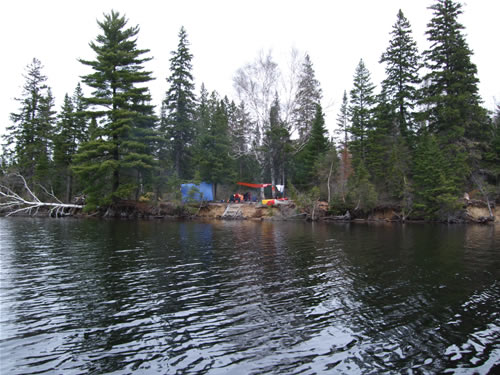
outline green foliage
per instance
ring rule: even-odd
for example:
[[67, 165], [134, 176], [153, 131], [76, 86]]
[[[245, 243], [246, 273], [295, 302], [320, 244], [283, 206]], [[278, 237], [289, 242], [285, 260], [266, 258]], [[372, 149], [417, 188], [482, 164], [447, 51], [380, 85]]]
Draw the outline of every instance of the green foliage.
[[[277, 94], [270, 109], [269, 118], [269, 124], [264, 133], [264, 141], [261, 149], [265, 154], [269, 167], [271, 178], [271, 183], [274, 185], [278, 183], [278, 175], [284, 170], [287, 163], [288, 155], [291, 151], [290, 146], [290, 134], [285, 122], [281, 119], [281, 109]], [[275, 193], [273, 190], [273, 198]]]
[[179, 41], [177, 50], [172, 52], [172, 56], [170, 60], [170, 75], [167, 79], [169, 86], [164, 100], [162, 104], [161, 123], [161, 130], [166, 140], [166, 149], [163, 150], [162, 157], [170, 159], [178, 176], [182, 178], [190, 178], [192, 174], [190, 167], [190, 163], [192, 155], [191, 147], [197, 135], [194, 119], [195, 107], [195, 101], [193, 77], [191, 73], [192, 67], [191, 61], [193, 57], [189, 49], [189, 43], [186, 30], [182, 26], [179, 33]]
[[224, 100], [219, 100], [217, 94], [214, 92], [209, 100], [200, 109], [200, 118], [202, 127], [200, 127], [196, 153], [197, 168], [196, 170], [202, 181], [210, 182], [214, 184], [233, 182], [235, 173], [234, 170], [234, 160], [230, 158], [231, 145], [230, 144], [227, 108]]
[[382, 83], [382, 92], [395, 114], [395, 121], [397, 122], [400, 134], [405, 138], [409, 137], [410, 133], [414, 131], [415, 125], [413, 112], [418, 98], [417, 86], [420, 82], [419, 75], [420, 61], [417, 46], [411, 35], [411, 26], [401, 10], [399, 10], [396, 22], [391, 33], [392, 39], [387, 49], [381, 56], [380, 62], [386, 64], [386, 77]]
[[295, 100], [295, 106], [292, 114], [295, 127], [298, 131], [299, 139], [303, 140], [307, 138], [312, 128], [312, 125], [316, 117], [317, 107], [320, 103], [322, 98], [322, 92], [319, 81], [316, 79], [314, 69], [309, 55], [307, 54], [304, 59], [298, 82], [298, 88]]
[[377, 205], [377, 193], [374, 186], [370, 181], [370, 176], [362, 160], [361, 160], [354, 166], [354, 172], [349, 179], [348, 184], [349, 187], [348, 200], [354, 208], [366, 212], [372, 210]]
[[351, 136], [350, 148], [354, 159], [364, 159], [366, 151], [366, 139], [367, 133], [372, 126], [372, 114], [375, 103], [375, 98], [373, 92], [375, 87], [371, 81], [371, 76], [362, 59], [356, 68], [353, 84], [353, 88], [350, 93], [350, 106], [348, 107], [351, 124], [350, 130]]
[[152, 58], [140, 57], [150, 50], [141, 50], [136, 47], [139, 26], [126, 28], [127, 20], [117, 12], [113, 11], [97, 22], [102, 32], [90, 46], [96, 54], [95, 60], [80, 60], [83, 64], [92, 68], [94, 72], [83, 77], [83, 82], [93, 89], [92, 96], [85, 99], [85, 103], [96, 109], [86, 114], [93, 119], [102, 119], [75, 157], [74, 171], [87, 182], [86, 192], [97, 195], [93, 199], [99, 201], [98, 197], [129, 198], [135, 187], [137, 199], [144, 179], [154, 167], [153, 147], [156, 139], [154, 110], [149, 103], [151, 99], [148, 89], [142, 84], [152, 80], [150, 72], [144, 71], [143, 64]]
[[496, 114], [492, 120], [491, 129], [491, 137], [489, 141], [485, 146], [485, 150], [483, 158], [481, 165], [484, 169], [487, 174], [488, 179], [489, 183], [497, 188], [497, 192], [500, 193], [500, 105], [497, 105]]
[[298, 191], [293, 184], [289, 184], [288, 190], [293, 201], [296, 207], [299, 212], [307, 213], [312, 220], [315, 220], [315, 211], [318, 201], [320, 197], [320, 192], [319, 187], [316, 186], [306, 191]]
[[480, 105], [480, 100], [478, 87], [477, 68], [471, 60], [472, 52], [468, 46], [462, 31], [464, 27], [458, 21], [458, 16], [462, 13], [461, 4], [450, 0], [438, 0], [430, 7], [434, 12], [433, 17], [428, 25], [427, 36], [432, 45], [429, 50], [424, 51], [425, 65], [428, 71], [424, 78], [426, 85], [423, 89], [422, 96], [422, 102], [428, 109], [425, 113], [429, 122], [430, 130], [438, 135], [447, 143], [456, 143], [464, 136], [474, 138], [484, 136], [484, 112]]
[[348, 92], [344, 91], [342, 102], [337, 119], [337, 127], [335, 131], [337, 135], [342, 148], [347, 148], [349, 140], [349, 116], [348, 107], [349, 103], [347, 93]]
[[57, 195], [64, 196], [67, 202], [71, 201], [75, 181], [71, 168], [74, 156], [77, 152], [79, 145], [89, 139], [88, 134], [86, 110], [87, 106], [84, 101], [83, 92], [79, 83], [72, 98], [66, 93], [61, 110], [59, 113], [53, 140], [54, 146], [54, 166], [59, 172], [54, 176], [53, 183]]
[[24, 176], [30, 186], [34, 182], [44, 184], [50, 183], [52, 140], [55, 122], [54, 100], [50, 89], [46, 84], [47, 77], [42, 74], [42, 63], [35, 58], [26, 68], [25, 82], [21, 97], [16, 99], [20, 104], [18, 112], [10, 114], [12, 125], [7, 128], [7, 134], [4, 138], [6, 142], [6, 154], [11, 163], [12, 167]]
[[324, 116], [320, 105], [316, 105], [316, 111], [314, 120], [311, 129], [308, 141], [302, 151], [297, 154], [294, 161], [295, 167], [294, 184], [302, 188], [307, 188], [317, 184], [317, 171], [315, 167], [317, 163], [325, 154], [328, 150], [329, 147], [327, 135], [327, 131], [325, 127]]
[[446, 153], [441, 150], [435, 136], [431, 134], [424, 134], [419, 140], [415, 153], [413, 169], [414, 173], [413, 177], [415, 186], [415, 195], [416, 199], [415, 208], [423, 213], [428, 219], [436, 219], [443, 218], [443, 215], [447, 217], [454, 210], [459, 208], [457, 201], [459, 193], [457, 183], [449, 173], [448, 156], [445, 157]]
[[[247, 101], [237, 104], [214, 93], [210, 96], [203, 85], [198, 102], [193, 92], [192, 58], [185, 28], [180, 28], [178, 48], [172, 52], [167, 89], [161, 110], [161, 122], [156, 119], [147, 85], [152, 76], [143, 66], [152, 58], [144, 57], [149, 51], [137, 47], [138, 26], [128, 27], [126, 18], [113, 11], [98, 22], [101, 32], [90, 45], [96, 56], [91, 60], [79, 60], [92, 71], [81, 79], [92, 91], [85, 97], [79, 84], [72, 97], [67, 94], [56, 118], [53, 97], [37, 58], [28, 66], [17, 112], [12, 113], [0, 161], [2, 174], [11, 169], [23, 174], [30, 185], [43, 184], [69, 201], [74, 191], [87, 193], [87, 210], [97, 209], [118, 199], [136, 199], [153, 190], [156, 198], [179, 202], [179, 212], [185, 213], [178, 186], [186, 180], [213, 182], [213, 187], [236, 180], [294, 184], [290, 191], [297, 204], [312, 215], [318, 198], [325, 196], [325, 186], [333, 209], [341, 215], [348, 209], [358, 208], [366, 212], [381, 204], [398, 205], [405, 217], [410, 211], [431, 219], [451, 219], [460, 208], [459, 196], [477, 185], [487, 199], [498, 199], [500, 192], [500, 106], [491, 118], [481, 106], [476, 67], [472, 62], [472, 52], [467, 45], [463, 26], [458, 21], [463, 6], [452, 0], [435, 0], [427, 32], [429, 48], [419, 57], [408, 21], [400, 10], [390, 35], [389, 45], [380, 58], [386, 73], [378, 97], [363, 59], [356, 68], [352, 91], [344, 93], [337, 123], [340, 156], [328, 140], [324, 117], [320, 104], [322, 93], [308, 54], [287, 95], [297, 93], [289, 102], [278, 98], [280, 71], [269, 53], [238, 71], [234, 81], [239, 95]], [[419, 67], [425, 67], [423, 79], [419, 79]]]

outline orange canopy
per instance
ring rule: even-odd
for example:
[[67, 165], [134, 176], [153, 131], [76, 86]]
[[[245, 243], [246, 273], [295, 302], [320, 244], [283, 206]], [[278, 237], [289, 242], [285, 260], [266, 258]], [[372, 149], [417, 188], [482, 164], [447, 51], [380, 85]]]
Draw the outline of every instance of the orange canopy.
[[245, 186], [253, 188], [262, 188], [273, 185], [271, 184], [257, 184], [241, 182], [238, 182], [236, 183], [242, 186]]

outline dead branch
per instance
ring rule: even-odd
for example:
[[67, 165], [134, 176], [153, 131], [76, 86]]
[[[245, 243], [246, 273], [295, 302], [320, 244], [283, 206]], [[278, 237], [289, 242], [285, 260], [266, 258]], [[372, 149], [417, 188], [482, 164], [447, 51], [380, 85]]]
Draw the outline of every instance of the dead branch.
[[49, 196], [57, 202], [42, 202], [34, 193], [30, 188], [24, 177], [19, 174], [14, 174], [14, 176], [22, 180], [24, 190], [28, 193], [28, 197], [24, 198], [15, 192], [7, 186], [0, 184], [0, 209], [3, 210], [9, 211], [6, 216], [10, 216], [20, 213], [26, 213], [31, 216], [36, 216], [40, 208], [45, 208], [49, 209], [48, 215], [51, 216], [59, 217], [67, 215], [66, 210], [71, 209], [82, 209], [84, 205], [70, 204], [62, 203], [53, 193], [49, 193], [46, 188], [40, 185], [43, 191]]
[[489, 210], [489, 215], [490, 219], [494, 218], [493, 212], [492, 211], [491, 206], [488, 195], [485, 191], [481, 182], [476, 177], [473, 172], [471, 175], [472, 179], [474, 182], [478, 187], [486, 202], [488, 210]]

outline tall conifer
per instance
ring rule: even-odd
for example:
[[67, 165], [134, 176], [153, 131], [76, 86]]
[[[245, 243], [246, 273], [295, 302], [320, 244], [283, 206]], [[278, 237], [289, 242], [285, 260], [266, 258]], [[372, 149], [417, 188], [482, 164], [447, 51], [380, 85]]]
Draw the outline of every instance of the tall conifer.
[[420, 82], [419, 77], [419, 58], [417, 46], [411, 35], [411, 26], [401, 10], [399, 10], [396, 22], [391, 33], [392, 38], [387, 49], [381, 56], [380, 62], [386, 64], [386, 77], [382, 83], [382, 90], [387, 101], [388, 100], [393, 108], [397, 120], [399, 133], [406, 138], [415, 126], [413, 117], [413, 113], [417, 100], [417, 86]]
[[134, 192], [137, 197], [137, 192], [142, 183], [143, 176], [154, 167], [155, 163], [150, 147], [150, 141], [155, 123], [149, 90], [143, 84], [152, 80], [150, 72], [144, 70], [143, 64], [152, 59], [144, 56], [150, 50], [137, 48], [138, 26], [126, 28], [128, 20], [118, 12], [112, 11], [97, 22], [102, 32], [90, 46], [97, 56], [94, 60], [80, 60], [83, 64], [92, 68], [93, 72], [83, 77], [83, 82], [95, 90], [85, 101], [95, 109], [87, 114], [92, 118], [100, 118], [100, 124], [94, 139], [83, 145], [75, 159], [76, 163], [74, 170], [87, 181], [87, 191], [90, 195], [92, 203], [97, 204], [102, 197], [115, 198], [131, 198]]
[[52, 149], [52, 139], [55, 122], [54, 99], [49, 88], [46, 83], [47, 78], [42, 72], [43, 67], [40, 61], [35, 58], [26, 68], [25, 82], [21, 97], [16, 99], [20, 104], [18, 112], [10, 114], [12, 125], [7, 128], [7, 135], [5, 136], [7, 153], [11, 153], [10, 163], [26, 178], [28, 182], [48, 183], [48, 178]]
[[309, 55], [307, 54], [305, 57], [299, 77], [298, 88], [295, 101], [295, 107], [293, 111], [293, 115], [295, 126], [298, 130], [299, 139], [304, 139], [308, 137], [311, 130], [312, 124], [315, 118], [316, 114], [317, 105], [321, 103], [322, 96], [322, 92], [319, 81], [315, 78], [315, 72]]
[[195, 101], [193, 77], [191, 72], [192, 68], [191, 61], [193, 57], [190, 51], [187, 33], [184, 27], [181, 27], [179, 34], [179, 41], [177, 50], [171, 52], [172, 56], [170, 60], [170, 75], [167, 79], [169, 86], [163, 104], [161, 123], [161, 129], [167, 140], [168, 150], [168, 154], [173, 163], [174, 170], [180, 178], [189, 178], [192, 174], [189, 168], [189, 164], [191, 155], [191, 151], [196, 134], [196, 130], [194, 121]]
[[480, 100], [478, 87], [477, 68], [471, 60], [472, 52], [468, 46], [463, 33], [464, 26], [458, 22], [458, 17], [462, 13], [461, 4], [451, 0], [437, 0], [430, 8], [435, 12], [428, 26], [427, 34], [431, 45], [430, 49], [424, 51], [425, 65], [428, 71], [424, 78], [425, 83], [422, 101], [428, 108], [427, 114], [430, 130], [438, 135], [446, 143], [456, 143], [464, 134], [475, 135], [480, 132], [481, 125], [477, 123], [481, 116]]
[[361, 59], [355, 71], [353, 87], [350, 93], [350, 101], [349, 112], [351, 124], [350, 132], [352, 136], [351, 139], [351, 152], [354, 158], [359, 159], [364, 159], [366, 155], [366, 139], [368, 130], [372, 127], [373, 109], [375, 102], [374, 92], [375, 86], [371, 81], [371, 76], [362, 59]]
[[[428, 26], [427, 35], [431, 44], [429, 49], [424, 51], [425, 65], [427, 72], [424, 78], [425, 85], [422, 91], [422, 103], [426, 110], [425, 114], [430, 134], [436, 135], [436, 141], [446, 158], [442, 166], [441, 175], [450, 180], [447, 190], [448, 198], [452, 196], [459, 197], [464, 190], [466, 180], [475, 161], [471, 160], [471, 155], [475, 154], [472, 149], [476, 147], [474, 141], [484, 141], [488, 133], [486, 129], [485, 113], [480, 104], [481, 100], [478, 93], [478, 87], [477, 68], [471, 60], [472, 52], [467, 44], [463, 30], [464, 26], [458, 22], [458, 18], [462, 12], [462, 5], [452, 0], [436, 0], [434, 4], [429, 8], [433, 10], [433, 16]], [[429, 203], [437, 204], [440, 202], [435, 200]]]
[[316, 163], [325, 155], [329, 148], [328, 133], [325, 125], [324, 116], [321, 105], [317, 104], [316, 107], [315, 117], [312, 125], [308, 141], [303, 150], [296, 155], [295, 162], [296, 175], [295, 176], [294, 185], [301, 187], [312, 187], [316, 182], [314, 179], [317, 173], [315, 169]]

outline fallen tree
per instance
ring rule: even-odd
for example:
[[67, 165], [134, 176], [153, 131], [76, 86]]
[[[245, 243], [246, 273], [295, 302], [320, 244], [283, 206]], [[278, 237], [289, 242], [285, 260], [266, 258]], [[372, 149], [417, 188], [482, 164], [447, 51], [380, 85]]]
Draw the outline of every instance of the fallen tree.
[[43, 192], [52, 200], [48, 202], [41, 201], [34, 193], [22, 175], [18, 174], [12, 174], [21, 180], [23, 185], [22, 188], [25, 192], [26, 197], [22, 196], [9, 187], [3, 184], [0, 184], [0, 210], [7, 212], [6, 216], [9, 216], [21, 213], [27, 214], [31, 216], [37, 215], [40, 209], [48, 209], [48, 215], [58, 217], [69, 215], [68, 211], [78, 209], [83, 209], [83, 205], [63, 203], [54, 194], [49, 192], [46, 188], [41, 185], [39, 185]]

